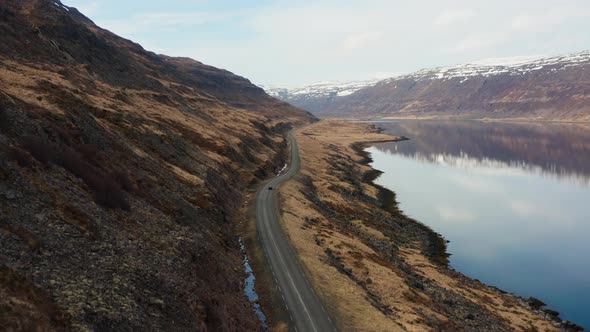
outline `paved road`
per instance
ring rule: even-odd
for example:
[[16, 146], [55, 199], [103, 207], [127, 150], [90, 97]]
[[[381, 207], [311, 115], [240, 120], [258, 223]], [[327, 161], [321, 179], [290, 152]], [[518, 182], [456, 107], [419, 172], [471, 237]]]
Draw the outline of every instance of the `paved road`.
[[291, 164], [287, 171], [267, 183], [258, 193], [256, 199], [256, 214], [257, 230], [269, 264], [276, 282], [280, 288], [281, 294], [289, 312], [295, 330], [301, 332], [313, 332], [336, 331], [334, 326], [323, 306], [306, 279], [297, 257], [289, 243], [278, 221], [279, 215], [277, 194], [275, 189], [282, 183], [294, 176], [299, 171], [299, 158], [297, 141], [289, 134], [291, 145]]

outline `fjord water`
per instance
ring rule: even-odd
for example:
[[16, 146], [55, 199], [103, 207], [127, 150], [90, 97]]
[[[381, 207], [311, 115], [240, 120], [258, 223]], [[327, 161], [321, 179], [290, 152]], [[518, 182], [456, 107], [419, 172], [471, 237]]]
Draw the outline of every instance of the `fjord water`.
[[368, 149], [373, 159], [373, 167], [384, 172], [375, 182], [395, 191], [402, 210], [408, 215], [426, 224], [450, 241], [448, 251], [451, 255], [451, 266], [462, 273], [523, 297], [534, 296], [546, 302], [549, 308], [561, 312], [561, 317], [590, 329], [590, 125], [564, 124], [527, 124], [489, 123], [470, 121], [441, 122], [435, 121], [401, 121], [376, 123], [388, 134], [408, 136], [409, 141], [379, 144]]

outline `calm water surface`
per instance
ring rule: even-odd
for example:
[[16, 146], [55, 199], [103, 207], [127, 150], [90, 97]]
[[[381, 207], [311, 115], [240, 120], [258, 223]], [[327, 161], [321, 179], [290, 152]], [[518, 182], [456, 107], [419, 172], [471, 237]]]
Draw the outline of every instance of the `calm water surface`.
[[427, 224], [450, 241], [451, 266], [467, 275], [524, 297], [533, 296], [541, 299], [551, 308], [560, 312], [562, 317], [590, 329], [590, 125], [534, 124], [510, 124], [467, 122], [404, 121], [378, 123], [387, 133], [410, 137], [410, 141], [381, 144], [368, 149], [374, 160], [373, 167], [385, 172], [376, 182], [396, 192], [401, 207], [408, 215]]

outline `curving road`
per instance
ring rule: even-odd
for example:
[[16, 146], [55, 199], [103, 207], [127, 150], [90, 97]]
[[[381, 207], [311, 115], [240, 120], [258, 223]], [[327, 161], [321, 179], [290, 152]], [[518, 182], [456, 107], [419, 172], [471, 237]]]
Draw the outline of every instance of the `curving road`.
[[332, 322], [320, 301], [307, 281], [296, 255], [290, 245], [279, 223], [279, 214], [277, 194], [275, 190], [279, 185], [293, 177], [298, 172], [300, 163], [297, 142], [290, 134], [291, 152], [291, 164], [288, 171], [278, 176], [264, 185], [257, 195], [256, 200], [256, 220], [259, 237], [276, 282], [280, 289], [281, 294], [291, 318], [295, 330], [301, 332], [320, 332], [336, 330]]

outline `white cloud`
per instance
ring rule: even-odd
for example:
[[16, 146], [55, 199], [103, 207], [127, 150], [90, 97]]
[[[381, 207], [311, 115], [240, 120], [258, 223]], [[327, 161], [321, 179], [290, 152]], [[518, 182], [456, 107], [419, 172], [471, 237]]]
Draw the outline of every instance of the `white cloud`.
[[99, 13], [100, 4], [99, 3], [95, 1], [79, 0], [75, 0], [71, 1], [62, 1], [63, 4], [69, 7], [74, 7], [79, 11], [85, 15], [89, 17], [91, 17]]
[[533, 33], [537, 33], [543, 31], [550, 31], [563, 26], [580, 19], [586, 19], [590, 18], [590, 11], [572, 7], [565, 5], [541, 11], [532, 11], [523, 12], [512, 17], [510, 23], [510, 27], [514, 32]]
[[460, 9], [458, 10], [446, 10], [440, 13], [435, 19], [433, 23], [435, 27], [445, 27], [459, 23], [468, 21], [475, 17], [475, 13], [472, 9]]
[[84, 15], [91, 16], [95, 15], [99, 12], [100, 4], [96, 2], [90, 2], [78, 8], [77, 9], [81, 12], [86, 14]]
[[512, 18], [510, 26], [514, 30], [526, 31], [534, 28], [539, 25], [539, 21], [534, 16], [527, 14], [521, 14]]
[[142, 2], [131, 0], [119, 3], [113, 0], [64, 0], [69, 5], [78, 7], [100, 25], [116, 33], [132, 39], [150, 49], [168, 50], [173, 55], [193, 56], [200, 61], [228, 69], [249, 78], [256, 83], [269, 85], [280, 82], [297, 85], [318, 81], [359, 80], [374, 77], [374, 73], [406, 73], [423, 68], [455, 64], [476, 59], [537, 54], [552, 54], [587, 49], [590, 44], [590, 20], [590, 2], [586, 0], [499, 0], [493, 1], [437, 0], [410, 1], [398, 0], [368, 0], [362, 1], [320, 0], [234, 2], [229, 1], [177, 0], [170, 2]]
[[481, 52], [485, 52], [489, 49], [493, 47], [502, 41], [501, 37], [486, 35], [484, 34], [466, 38], [459, 41], [445, 50], [445, 53], [450, 54], [458, 54], [471, 53], [475, 51]]
[[379, 31], [367, 31], [353, 34], [347, 37], [344, 41], [343, 45], [343, 49], [349, 51], [358, 49], [362, 48], [375, 47], [385, 42], [384, 34]]
[[187, 12], [189, 13], [168, 12], [154, 12], [152, 13], [140, 13], [128, 18], [112, 20], [103, 20], [100, 22], [105, 28], [122, 35], [127, 36], [137, 33], [165, 29], [175, 29], [201, 25], [227, 20], [233, 17], [234, 13]]

